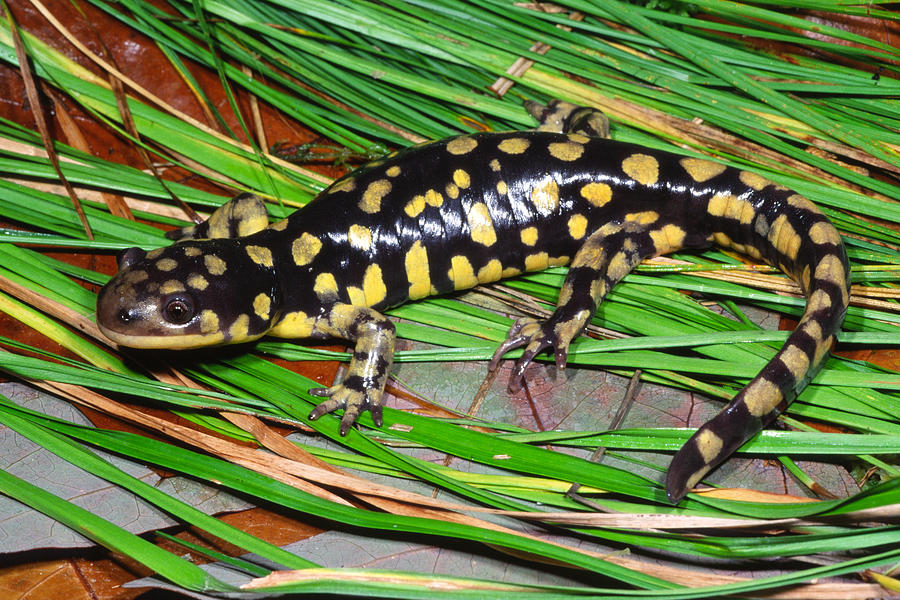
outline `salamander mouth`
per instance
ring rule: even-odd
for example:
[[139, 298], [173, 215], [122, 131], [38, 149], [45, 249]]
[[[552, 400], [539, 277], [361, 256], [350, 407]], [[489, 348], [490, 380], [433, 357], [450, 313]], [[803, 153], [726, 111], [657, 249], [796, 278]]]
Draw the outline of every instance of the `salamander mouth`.
[[184, 350], [193, 349], [220, 344], [225, 341], [223, 333], [218, 332], [207, 334], [182, 334], [178, 336], [177, 345], [173, 343], [175, 339], [170, 335], [131, 333], [126, 333], [109, 328], [98, 322], [98, 328], [104, 336], [118, 345], [138, 349], [161, 349]]

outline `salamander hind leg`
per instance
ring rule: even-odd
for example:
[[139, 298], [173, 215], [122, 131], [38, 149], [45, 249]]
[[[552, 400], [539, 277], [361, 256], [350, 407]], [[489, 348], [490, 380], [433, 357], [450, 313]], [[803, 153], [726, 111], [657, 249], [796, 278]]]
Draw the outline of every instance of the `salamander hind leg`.
[[380, 427], [382, 423], [382, 410], [383, 392], [392, 363], [395, 339], [395, 329], [393, 323], [385, 316], [371, 309], [347, 304], [336, 304], [328, 315], [317, 322], [314, 334], [318, 337], [335, 337], [355, 341], [354, 352], [350, 362], [347, 375], [342, 382], [327, 388], [316, 388], [309, 390], [310, 394], [329, 398], [310, 412], [309, 419], [315, 420], [326, 414], [341, 409], [345, 410], [340, 425], [340, 434], [345, 435], [363, 412], [369, 411], [376, 425]]
[[592, 107], [586, 107], [559, 100], [550, 100], [546, 106], [533, 101], [525, 101], [524, 105], [527, 111], [539, 121], [538, 131], [548, 131], [560, 133], [574, 133], [592, 137], [609, 138], [609, 121], [604, 113]]
[[605, 225], [590, 236], [576, 254], [560, 293], [558, 304], [553, 314], [546, 321], [527, 318], [519, 319], [511, 329], [506, 340], [496, 351], [489, 367], [494, 370], [504, 354], [513, 349], [524, 347], [524, 353], [517, 362], [510, 379], [509, 390], [515, 392], [519, 390], [526, 369], [539, 352], [553, 347], [557, 368], [565, 368], [570, 342], [582, 332], [592, 317], [599, 303], [612, 287], [643, 259], [658, 252], [652, 230], [644, 224], [627, 221]]

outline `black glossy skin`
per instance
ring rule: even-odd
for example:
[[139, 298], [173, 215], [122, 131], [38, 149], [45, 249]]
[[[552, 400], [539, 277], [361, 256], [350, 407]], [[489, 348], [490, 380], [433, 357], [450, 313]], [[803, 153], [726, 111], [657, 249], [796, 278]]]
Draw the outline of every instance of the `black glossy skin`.
[[[321, 309], [319, 300], [305, 292], [311, 287], [310, 277], [323, 272], [340, 273], [345, 283], [361, 282], [367, 265], [382, 264], [387, 297], [371, 307], [381, 310], [409, 300], [409, 283], [402, 265], [413, 243], [421, 241], [427, 251], [431, 284], [439, 295], [457, 289], [450, 275], [452, 256], [466, 256], [476, 274], [492, 260], [499, 260], [503, 268], [526, 272], [525, 257], [544, 251], [552, 258], [573, 257], [585, 239], [559, 234], [567, 231], [567, 221], [578, 212], [587, 218], [586, 232], [631, 213], [655, 210], [660, 214], [659, 223], [685, 223], [690, 214], [705, 213], [709, 191], [735, 188], [747, 194], [745, 186], [735, 185], [728, 177], [699, 187], [677, 163], [678, 157], [660, 153], [660, 184], [644, 187], [620, 173], [595, 171], [590, 165], [615, 164], [639, 151], [646, 153], [646, 149], [602, 139], [586, 140], [582, 157], [570, 162], [548, 161], [548, 144], [568, 141], [563, 134], [536, 132], [475, 135], [479, 146], [461, 157], [446, 152], [446, 141], [404, 151], [374, 167], [364, 167], [351, 175], [357, 184], [353, 191], [327, 191], [290, 217], [284, 232], [265, 230], [248, 239], [280, 251], [279, 272], [285, 291], [285, 304], [309, 312]], [[323, 241], [325, 248], [309, 266], [294, 269], [290, 256], [290, 243], [304, 230]], [[474, 203], [486, 204], [497, 239], [492, 245], [473, 242], [466, 217]], [[377, 213], [369, 214], [358, 209], [358, 192], [383, 179], [389, 181], [392, 189]], [[551, 213], [540, 211], [528, 197], [533, 189], [549, 179], [558, 185], [559, 206]], [[601, 182], [609, 185], [617, 201], [598, 208], [583, 199], [577, 191], [586, 184]], [[417, 217], [411, 217], [403, 211], [410, 198], [434, 188], [444, 196], [441, 207], [427, 205]], [[497, 173], [488, 166], [498, 155], [496, 146], [504, 139], [527, 139], [531, 146], [519, 156], [499, 156], [503, 168]], [[373, 242], [368, 251], [352, 247], [348, 241], [348, 222], [370, 229]], [[689, 231], [684, 247], [707, 247], [714, 223], [708, 221]], [[444, 193], [445, 182], [451, 182], [457, 169], [464, 169], [472, 183], [454, 199]], [[538, 230], [537, 242], [531, 247], [522, 243], [519, 233], [530, 226]], [[385, 178], [384, 172], [393, 165], [403, 169], [398, 176]], [[501, 180], [507, 184], [507, 194], [499, 194], [496, 187]], [[341, 288], [337, 301], [349, 302], [346, 290]]]

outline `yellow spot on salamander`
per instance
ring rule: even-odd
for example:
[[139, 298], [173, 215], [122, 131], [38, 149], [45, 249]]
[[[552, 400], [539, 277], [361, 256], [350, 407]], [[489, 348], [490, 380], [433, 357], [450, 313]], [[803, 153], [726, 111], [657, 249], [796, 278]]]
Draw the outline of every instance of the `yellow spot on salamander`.
[[409, 295], [410, 299], [416, 299], [428, 296], [431, 290], [431, 284], [429, 266], [427, 252], [421, 241], [417, 240], [410, 248], [407, 253], [405, 259], [405, 267], [407, 279], [409, 283]]
[[202, 250], [195, 246], [184, 246], [184, 253], [186, 257], [194, 257], [202, 255]]
[[794, 377], [797, 382], [806, 374], [810, 367], [810, 362], [808, 357], [804, 351], [795, 345], [790, 345], [781, 351], [780, 359], [785, 365]]
[[176, 280], [172, 279], [174, 280], [169, 280], [162, 283], [159, 288], [159, 294], [170, 294], [185, 291], [185, 285], [180, 281]]
[[541, 252], [526, 256], [525, 261], [525, 267], [526, 271], [532, 271], [543, 270], [547, 268], [549, 264], [549, 257], [547, 252]]
[[192, 274], [187, 278], [187, 282], [188, 286], [199, 291], [205, 290], [208, 285], [208, 280], [200, 274]]
[[647, 186], [651, 186], [657, 183], [659, 175], [659, 165], [657, 160], [652, 156], [646, 154], [636, 153], [623, 160], [622, 165], [623, 172], [639, 183]]
[[831, 349], [834, 341], [834, 335], [828, 337], [817, 344], [814, 354], [813, 364], [816, 368], [823, 362], [828, 353]]
[[561, 287], [557, 302], [557, 306], [563, 306], [567, 304], [571, 301], [573, 294], [573, 287], [569, 281], [565, 281], [562, 287]]
[[478, 284], [478, 280], [474, 272], [471, 262], [464, 256], [460, 255], [452, 256], [451, 263], [451, 267], [447, 275], [454, 285], [454, 289], [458, 290], [471, 288]]
[[759, 260], [763, 260], [763, 256], [761, 251], [753, 245], [748, 244], [743, 246], [742, 252], [755, 259]]
[[600, 240], [594, 238], [587, 241], [576, 254], [573, 264], [573, 267], [587, 266], [593, 268], [600, 264], [604, 257], [605, 251]]
[[805, 210], [815, 214], [821, 214], [821, 212], [816, 205], [806, 198], [798, 194], [793, 194], [787, 198], [787, 202], [792, 206]]
[[802, 330], [805, 333], [818, 344], [821, 344], [823, 332], [820, 324], [814, 319], [808, 319], [803, 321], [798, 329]]
[[475, 148], [478, 143], [476, 139], [472, 137], [465, 136], [461, 137], [458, 137], [447, 143], [446, 148], [449, 153], [456, 155], [461, 155], [466, 154]]
[[443, 195], [434, 189], [429, 189], [422, 195], [417, 195], [404, 206], [404, 211], [409, 216], [413, 218], [419, 215], [424, 209], [426, 204], [435, 207], [440, 207], [443, 203]]
[[355, 286], [347, 286], [346, 290], [349, 297], [350, 303], [354, 306], [366, 306], [366, 303], [364, 291], [359, 287]]
[[611, 281], [617, 281], [626, 276], [633, 266], [630, 262], [626, 253], [621, 251], [612, 256], [607, 267], [607, 275]]
[[424, 196], [426, 204], [435, 207], [440, 207], [443, 203], [443, 197], [440, 193], [433, 189], [429, 189]]
[[238, 341], [247, 339], [249, 331], [249, 316], [246, 314], [240, 314], [229, 328], [229, 339], [233, 341]]
[[659, 218], [659, 214], [654, 211], [643, 211], [641, 212], [625, 214], [625, 221], [637, 223], [643, 225], [647, 225], [656, 222]]
[[491, 170], [496, 172], [500, 171], [501, 167], [501, 166], [498, 159], [494, 158], [489, 162], [489, 166]]
[[659, 229], [649, 232], [658, 254], [665, 254], [676, 251], [684, 247], [684, 242], [686, 235], [685, 230], [678, 226], [673, 224], [668, 224]]
[[827, 244], [832, 244], [837, 245], [841, 242], [840, 237], [836, 230], [829, 223], [823, 222], [818, 222], [811, 226], [809, 230], [809, 237], [816, 245]]
[[742, 225], [749, 225], [757, 214], [752, 205], [746, 200], [739, 198], [732, 194], [725, 194], [721, 193], [713, 196], [709, 201], [707, 208], [708, 213], [713, 216], [721, 217], [738, 220]]
[[581, 239], [585, 236], [587, 224], [588, 222], [585, 216], [580, 214], [574, 214], [568, 221], [568, 227], [569, 233], [572, 238], [577, 240]]
[[334, 183], [328, 191], [329, 193], [352, 192], [356, 187], [356, 179], [351, 175], [343, 178]]
[[539, 213], [546, 216], [556, 212], [559, 206], [559, 191], [557, 183], [554, 179], [547, 177], [541, 182], [537, 184], [533, 187], [530, 195], [530, 199], [537, 209]]
[[520, 232], [520, 236], [522, 243], [528, 246], [534, 246], [538, 238], [538, 232], [537, 228], [532, 226], [524, 229]]
[[459, 195], [459, 187], [454, 183], [451, 182], [446, 184], [445, 188], [445, 192], [446, 196], [452, 199], [456, 199]]
[[225, 261], [214, 255], [208, 255], [210, 254], [204, 256], [204, 263], [208, 272], [212, 275], [221, 275], [225, 272], [227, 267]]
[[514, 137], [502, 140], [498, 145], [497, 148], [502, 152], [513, 155], [520, 154], [526, 151], [530, 144], [530, 141], [524, 138], [518, 138]]
[[807, 264], [804, 268], [800, 279], [800, 283], [802, 290], [804, 293], [808, 291], [810, 287], [811, 279], [811, 270], [810, 265]]
[[507, 278], [516, 276], [522, 273], [522, 271], [515, 267], [507, 267], [502, 270], [502, 278]]
[[283, 231], [287, 228], [289, 224], [289, 218], [285, 218], [270, 224], [269, 228], [276, 231]]
[[294, 311], [284, 315], [279, 321], [269, 332], [272, 335], [284, 338], [303, 338], [308, 337], [312, 334], [315, 324], [315, 319], [309, 317], [302, 311]]
[[177, 263], [174, 259], [168, 258], [163, 258], [156, 262], [155, 267], [160, 271], [168, 272], [172, 270], [177, 267]]
[[469, 210], [466, 216], [470, 231], [470, 235], [474, 241], [485, 246], [492, 246], [497, 240], [492, 220], [487, 206], [482, 202], [476, 202]]
[[744, 390], [744, 401], [750, 414], [755, 417], [760, 418], [765, 416], [772, 412], [781, 402], [783, 398], [783, 393], [774, 383], [764, 378], [760, 378], [751, 382]]
[[360, 210], [369, 214], [373, 214], [379, 212], [382, 199], [391, 191], [392, 185], [387, 179], [380, 179], [370, 183], [366, 188], [359, 203]]
[[583, 186], [580, 191], [581, 196], [594, 206], [601, 207], [607, 204], [611, 200], [612, 190], [608, 184], [596, 182], [592, 182]]
[[725, 213], [730, 200], [735, 197], [730, 194], [715, 194], [709, 201], [707, 207], [707, 212], [713, 216], [723, 216]]
[[348, 232], [348, 240], [351, 247], [365, 251], [369, 250], [371, 246], [372, 238], [370, 229], [364, 226], [358, 225], [351, 225]]
[[488, 283], [499, 280], [503, 277], [502, 272], [503, 270], [500, 261], [496, 259], [492, 259], [480, 269], [477, 274], [478, 282], [482, 284]]
[[464, 189], [468, 188], [471, 184], [471, 180], [468, 172], [462, 169], [456, 169], [453, 174], [453, 181], [459, 188]]
[[551, 155], [556, 158], [563, 161], [574, 161], [581, 157], [584, 151], [584, 146], [581, 144], [569, 141], [571, 142], [557, 142], [549, 144], [548, 149]]
[[767, 238], [770, 228], [768, 221], [764, 214], [760, 213], [757, 216], [753, 224], [753, 229], [760, 237]]
[[496, 187], [498, 194], [502, 195], [506, 195], [508, 191], [508, 188], [506, 182], [502, 180], [501, 180], [497, 183]]
[[694, 488], [696, 484], [700, 481], [705, 474], [712, 468], [708, 466], [704, 466], [699, 469], [689, 477], [685, 480], [685, 489], [690, 490]]
[[[269, 225], [269, 220], [264, 208], [262, 208], [262, 212], [257, 214], [255, 211], [249, 214], [239, 216], [237, 223], [237, 237], [244, 237], [266, 229]], [[247, 212], [247, 207], [243, 209]]]
[[213, 310], [205, 309], [200, 314], [200, 330], [202, 334], [210, 334], [219, 331], [219, 319], [217, 314]]
[[788, 216], [782, 213], [773, 223], [768, 235], [769, 240], [778, 251], [790, 260], [795, 260], [802, 242], [802, 238], [797, 234], [793, 227], [788, 221]]
[[732, 249], [740, 253], [748, 255], [755, 258], [761, 258], [761, 252], [755, 247], [751, 245], [741, 244], [734, 241], [727, 235], [721, 232], [716, 232], [712, 237], [715, 243], [720, 246]]
[[297, 266], [304, 266], [311, 263], [322, 247], [322, 242], [314, 236], [305, 231], [299, 238], [295, 239], [292, 245], [292, 254], [294, 261]]
[[693, 158], [684, 158], [679, 161], [681, 165], [693, 180], [699, 183], [702, 183], [719, 175], [727, 169], [726, 165], [708, 160]]
[[714, 461], [722, 451], [723, 445], [723, 439], [709, 429], [705, 429], [698, 434], [695, 440], [697, 448], [705, 463], [708, 464]]
[[266, 293], [260, 293], [254, 298], [253, 305], [254, 313], [261, 319], [268, 322], [271, 310], [271, 299]]
[[411, 218], [417, 217], [425, 209], [425, 197], [422, 195], [416, 195], [404, 206], [404, 212]]
[[580, 310], [572, 318], [560, 322], [554, 326], [554, 333], [559, 341], [558, 347], [566, 347], [582, 330], [589, 317], [589, 311], [585, 310]]
[[148, 279], [149, 275], [146, 271], [142, 270], [134, 270], [126, 273], [123, 277], [123, 282], [127, 284], [131, 285], [139, 283]]
[[812, 293], [807, 303], [807, 310], [812, 311], [825, 308], [830, 308], [832, 305], [832, 301], [830, 295], [826, 292], [820, 289]]
[[747, 171], [741, 171], [739, 174], [740, 181], [749, 187], [757, 191], [760, 191], [767, 186], [772, 184], [772, 182], [765, 178], [755, 173]]
[[366, 269], [363, 280], [363, 289], [367, 306], [373, 306], [383, 301], [386, 297], [387, 290], [383, 278], [382, 270], [378, 264], [370, 264]]
[[270, 249], [262, 246], [251, 245], [246, 247], [246, 252], [253, 262], [265, 267], [272, 267], [273, 263], [272, 254]]
[[148, 252], [145, 257], [146, 259], [150, 260], [154, 260], [163, 254], [164, 248], [158, 248]]
[[317, 275], [315, 281], [313, 288], [314, 293], [321, 299], [331, 300], [337, 297], [338, 289], [336, 279], [332, 273], [325, 272]]
[[395, 165], [390, 167], [384, 172], [390, 177], [394, 177], [398, 176], [401, 172], [401, 168], [399, 166]]

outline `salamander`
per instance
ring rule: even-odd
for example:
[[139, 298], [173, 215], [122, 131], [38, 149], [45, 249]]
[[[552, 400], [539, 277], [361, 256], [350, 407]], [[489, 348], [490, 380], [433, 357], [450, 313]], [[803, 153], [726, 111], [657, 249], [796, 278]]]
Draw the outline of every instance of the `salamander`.
[[509, 349], [525, 348], [514, 368], [509, 387], [517, 389], [530, 362], [543, 350], [551, 350], [560, 369], [565, 365], [570, 342], [580, 335], [611, 288], [645, 257], [718, 245], [776, 266], [797, 281], [807, 298], [805, 313], [780, 350], [716, 417], [702, 426], [675, 455], [665, 480], [668, 498], [676, 504], [709, 471], [784, 410], [826, 359], [849, 303], [849, 266], [842, 240], [825, 215], [807, 199], [752, 172], [608, 139], [606, 118], [595, 110], [555, 100], [546, 106], [531, 104], [527, 107], [542, 122], [537, 130], [463, 135], [402, 150], [347, 174], [289, 217], [270, 224], [262, 201], [248, 193], [232, 199], [203, 223], [174, 232], [175, 244], [148, 252], [133, 247], [119, 255], [120, 270], [98, 294], [97, 323], [108, 339], [128, 347], [181, 349], [254, 340], [266, 335], [288, 338], [347, 339], [354, 347], [346, 378], [338, 384], [309, 391], [326, 399], [309, 414], [312, 420], [342, 408], [340, 431], [344, 435], [364, 410], [382, 425], [382, 396], [392, 363], [396, 328], [381, 311], [407, 301], [464, 289], [556, 265], [570, 265], [554, 313], [547, 319], [520, 318], [493, 357], [493, 367]]

